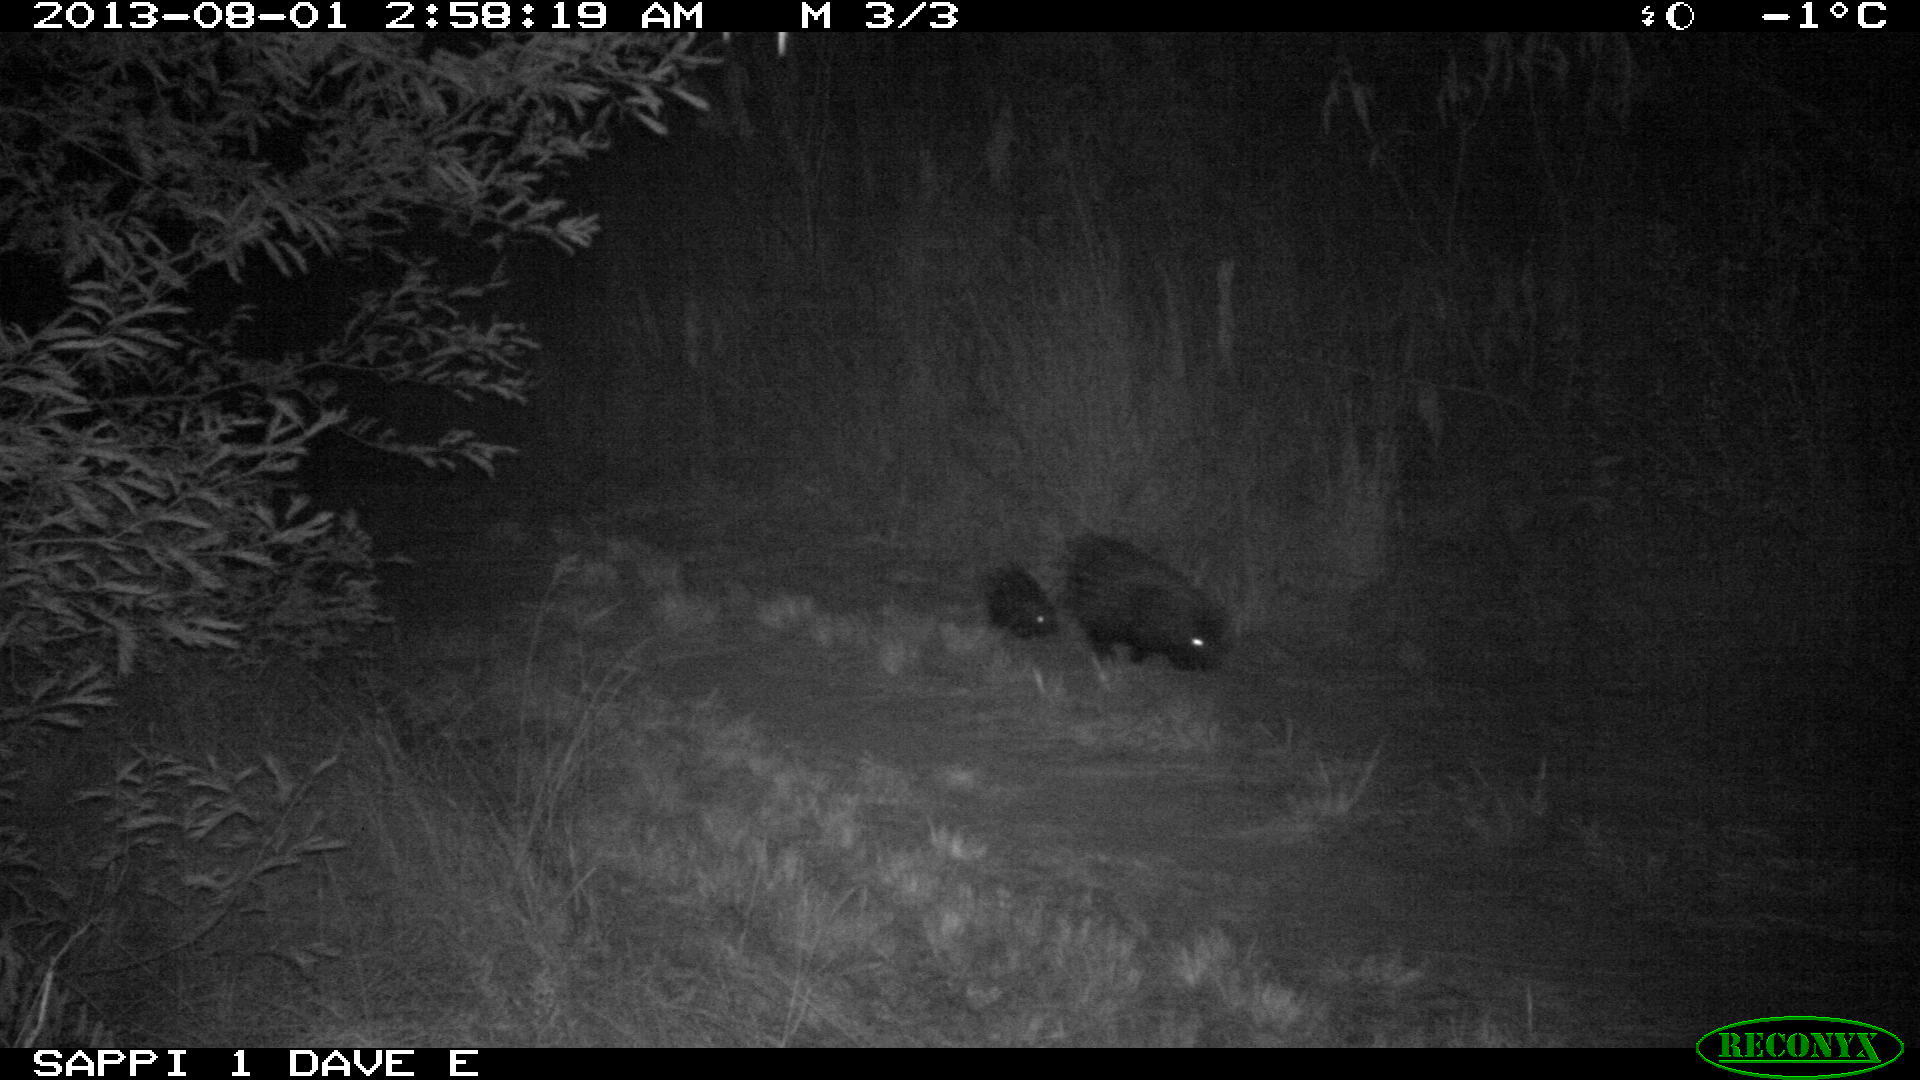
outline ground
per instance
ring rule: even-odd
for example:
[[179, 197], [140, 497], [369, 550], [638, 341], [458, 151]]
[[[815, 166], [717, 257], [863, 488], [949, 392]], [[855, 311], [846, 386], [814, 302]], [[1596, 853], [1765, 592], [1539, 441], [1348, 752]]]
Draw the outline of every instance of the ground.
[[[393, 655], [437, 648], [455, 682], [500, 676], [498, 655], [446, 642], [563, 637], [577, 666], [619, 670], [618, 693], [749, 729], [825, 791], [863, 790], [852, 811], [875, 866], [929, 843], [966, 878], [892, 876], [965, 898], [1046, 896], [1038, 933], [1071, 962], [1100, 952], [1073, 935], [1092, 935], [1125, 960], [1124, 1008], [1149, 1010], [1163, 1027], [1136, 1035], [1125, 1018], [1091, 1021], [1028, 1002], [1018, 1022], [993, 1019], [1025, 954], [1010, 944], [996, 961], [972, 934], [963, 957], [931, 927], [967, 905], [898, 898], [856, 868], [843, 870], [836, 904], [862, 916], [889, 911], [848, 954], [800, 947], [801, 970], [854, 1001], [899, 992], [927, 1026], [905, 1024], [906, 1005], [830, 1024], [703, 1034], [703, 1041], [1387, 1043], [1686, 1046], [1715, 1026], [1755, 1017], [1806, 1014], [1897, 1026], [1915, 1014], [1911, 907], [1895, 884], [1914, 821], [1895, 743], [1840, 734], [1885, 731], [1785, 694], [1703, 686], [1692, 693], [1549, 684], [1478, 685], [1244, 642], [1220, 672], [1178, 673], [1161, 664], [1097, 666], [1075, 633], [1024, 643], [987, 628], [967, 572], [913, 557], [905, 544], [675, 508], [626, 515], [546, 515], [490, 496], [424, 516], [413, 496], [367, 501], [380, 536], [405, 539], [415, 563], [392, 574]], [[575, 882], [621, 880], [620, 897], [649, 889], [659, 857], [637, 855], [633, 838], [668, 819], [632, 794], [637, 770], [597, 787], [588, 768], [580, 827], [568, 833]], [[1171, 984], [1256, 979], [1267, 991], [1220, 990], [1223, 999], [1267, 1001], [1265, 1020], [1166, 1020], [1181, 1008], [1137, 979], [1171, 971]], [[686, 1041], [686, 1030], [574, 1027], [553, 1041]], [[709, 836], [732, 828], [691, 779], [673, 796]], [[630, 975], [635, 941], [593, 926], [599, 960]], [[610, 891], [586, 918], [640, 939], [628, 912]], [[942, 1000], [969, 1019], [944, 1027]], [[1079, 972], [1087, 987], [1120, 978]]]
[[[693, 650], [657, 671], [658, 689], [691, 700], [715, 694], [801, 758], [835, 769], [874, 760], [943, 786], [940, 821], [1046, 876], [1084, 874], [1125, 920], [1163, 937], [1219, 926], [1260, 945], [1279, 970], [1326, 971], [1359, 957], [1422, 971], [1423, 986], [1495, 1003], [1561, 1039], [1594, 1044], [1685, 1044], [1717, 1025], [1754, 1016], [1810, 1014], [1888, 1022], [1913, 1014], [1912, 936], [1905, 899], [1891, 894], [1892, 852], [1913, 837], [1907, 786], [1874, 762], [1892, 746], [1862, 747], [1849, 718], [1736, 686], [1623, 694], [1575, 685], [1470, 686], [1431, 671], [1417, 677], [1241, 653], [1222, 673], [1182, 674], [1157, 665], [1099, 669], [1070, 629], [1055, 639], [1003, 644], [1020, 676], [997, 686], [965, 685], [936, 666], [898, 676], [876, 671], [859, 652], [826, 660], [811, 642]], [[808, 596], [836, 612], [931, 612], [964, 623], [980, 621], [968, 574], [911, 563], [878, 538], [740, 536], [731, 544], [685, 527], [659, 529], [658, 542], [685, 544], [687, 585]], [[1239, 751], [1188, 753], [1154, 739], [1076, 738], [1063, 713], [1094, 726], [1201, 715], [1216, 720]], [[1349, 774], [1325, 778], [1335, 791], [1361, 789], [1355, 809], [1313, 807], [1327, 792], [1300, 781], [1301, 761]], [[436, 569], [458, 579], [472, 567], [423, 566], [416, 596], [430, 596]]]

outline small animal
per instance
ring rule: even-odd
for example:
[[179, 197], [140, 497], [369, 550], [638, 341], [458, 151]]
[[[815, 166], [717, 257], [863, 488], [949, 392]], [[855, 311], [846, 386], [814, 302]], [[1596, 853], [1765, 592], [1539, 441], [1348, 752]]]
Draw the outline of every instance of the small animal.
[[1127, 645], [1136, 664], [1152, 654], [1162, 655], [1178, 670], [1205, 670], [1215, 668], [1226, 651], [1225, 621], [1218, 606], [1182, 574], [1123, 540], [1089, 533], [1070, 542], [1067, 553], [1061, 606], [1077, 619], [1097, 657], [1110, 658], [1116, 645]]
[[1030, 638], [1052, 634], [1058, 630], [1058, 619], [1055, 607], [1037, 581], [1025, 570], [1017, 565], [1009, 564], [988, 577], [985, 584], [986, 601], [990, 622], [1017, 637]]

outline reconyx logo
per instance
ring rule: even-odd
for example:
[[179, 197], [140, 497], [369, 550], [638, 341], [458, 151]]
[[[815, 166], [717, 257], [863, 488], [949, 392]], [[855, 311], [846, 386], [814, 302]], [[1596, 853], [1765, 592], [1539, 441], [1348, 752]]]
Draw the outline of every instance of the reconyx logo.
[[1784, 1080], [1819, 1080], [1860, 1075], [1893, 1063], [1905, 1052], [1898, 1037], [1876, 1026], [1846, 1019], [1810, 1016], [1787, 1016], [1755, 1019], [1729, 1024], [1706, 1033], [1696, 1044], [1696, 1052], [1710, 1064], [1739, 1075]]

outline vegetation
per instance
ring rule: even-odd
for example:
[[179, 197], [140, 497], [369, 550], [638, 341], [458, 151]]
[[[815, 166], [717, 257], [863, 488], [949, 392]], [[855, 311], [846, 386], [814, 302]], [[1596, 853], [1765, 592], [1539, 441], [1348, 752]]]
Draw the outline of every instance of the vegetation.
[[[434, 238], [450, 234], [490, 249], [524, 236], [575, 249], [589, 242], [596, 225], [537, 192], [544, 174], [605, 144], [615, 120], [653, 117], [686, 58], [686, 43], [536, 38], [473, 51], [423, 53], [399, 39], [296, 35], [100, 40], [56, 36], [8, 42], [0, 230], [17, 289], [40, 300], [5, 325], [0, 489], [7, 499], [4, 647], [14, 681], [3, 721], [72, 725], [155, 645], [317, 651], [375, 620], [367, 539], [350, 518], [312, 511], [302, 498], [275, 499], [316, 438], [328, 430], [429, 465], [490, 464], [505, 449], [463, 429], [411, 442], [380, 415], [357, 415], [346, 388], [375, 382], [523, 401], [530, 339], [513, 323], [472, 321], [471, 307], [501, 282], [466, 283], [435, 259]], [[360, 289], [349, 304], [266, 339], [242, 337], [259, 314], [260, 276], [301, 277], [351, 265]]]
[[[9, 1045], [1525, 1045], [1674, 1041], [1691, 1019], [1634, 1013], [1660, 976], [1612, 950], [1812, 956], [1881, 1005], [1907, 992], [1863, 965], [1912, 945], [1870, 810], [1889, 789], [1856, 755], [1909, 726], [1883, 704], [1914, 656], [1900, 560], [1920, 531], [1897, 403], [1913, 377], [1884, 330], [1911, 300], [1887, 268], [1910, 243], [1911, 131], [1807, 99], [1772, 40], [1635, 44], [1605, 36], [1290, 40], [1026, 35], [933, 43], [836, 36], [788, 56], [756, 38], [252, 36], [12, 39], [0, 44], [0, 525], [0, 742], [12, 797], [0, 826], [0, 1027]], [[1227, 603], [1236, 649], [1220, 673], [1090, 662], [1078, 633], [1010, 643], [983, 624], [970, 583], [1015, 558], [1050, 588], [1062, 540], [1087, 531], [1128, 537]], [[419, 556], [411, 621], [380, 609], [375, 544]], [[442, 473], [375, 485], [374, 453]], [[456, 464], [500, 476], [484, 494], [445, 480]]]
[[[421, 385], [454, 395], [524, 401], [529, 336], [514, 323], [475, 320], [473, 309], [501, 280], [469, 281], [443, 261], [447, 236], [486, 249], [533, 237], [572, 251], [590, 241], [596, 225], [538, 190], [554, 169], [606, 145], [617, 122], [652, 123], [692, 59], [686, 39], [538, 37], [435, 52], [399, 38], [309, 35], [15, 38], [3, 45], [7, 105], [0, 109], [0, 243], [13, 305], [0, 332], [0, 526], [8, 561], [0, 585], [0, 646], [7, 682], [0, 700], [0, 761], [42, 745], [44, 727], [75, 728], [112, 701], [115, 686], [171, 649], [220, 649], [243, 662], [337, 650], [377, 620], [369, 538], [351, 515], [315, 509], [292, 475], [325, 431], [432, 466], [490, 465], [505, 448], [462, 429], [411, 439], [353, 395], [356, 387]], [[242, 793], [256, 774], [162, 756], [129, 762], [105, 797], [122, 853], [167, 846], [155, 833], [253, 851], [245, 869], [181, 877], [223, 917], [264, 874], [326, 847], [278, 831], [221, 839], [239, 821], [264, 826]], [[39, 891], [6, 931], [33, 939], [28, 955], [69, 956], [96, 923], [71, 890]], [[356, 290], [337, 304], [290, 305], [290, 298], [324, 291], [348, 267]], [[274, 804], [305, 789], [269, 756]], [[8, 832], [17, 867], [36, 869], [26, 837]], [[118, 880], [130, 873], [126, 857], [103, 855], [96, 868]], [[123, 902], [117, 888], [87, 899], [104, 912]], [[208, 929], [198, 926], [154, 954], [186, 948]]]

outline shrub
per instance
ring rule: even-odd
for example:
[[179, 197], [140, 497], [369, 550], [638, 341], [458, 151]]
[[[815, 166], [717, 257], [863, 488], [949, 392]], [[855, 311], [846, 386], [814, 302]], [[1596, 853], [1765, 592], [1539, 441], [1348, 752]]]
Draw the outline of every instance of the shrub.
[[[524, 400], [529, 339], [519, 324], [473, 321], [468, 310], [502, 282], [462, 280], [441, 257], [454, 246], [493, 248], [532, 236], [571, 251], [590, 242], [597, 225], [540, 190], [555, 168], [608, 145], [614, 124], [633, 120], [659, 131], [665, 92], [699, 103], [678, 86], [693, 57], [689, 38], [547, 35], [458, 39], [456, 48], [425, 51], [413, 37], [267, 34], [20, 37], [0, 46], [0, 251], [12, 307], [0, 329], [0, 534], [8, 556], [0, 582], [0, 721], [74, 725], [159, 643], [247, 652], [263, 648], [325, 649], [376, 620], [368, 539], [351, 515], [315, 511], [294, 489], [294, 470], [323, 431], [440, 468], [466, 462], [487, 469], [505, 449], [462, 429], [411, 441], [365, 409], [381, 395], [345, 396], [342, 385], [433, 387], [462, 399]], [[262, 348], [244, 334], [263, 285], [315, 275], [322, 264], [365, 286], [337, 326], [302, 326], [303, 340]]]

